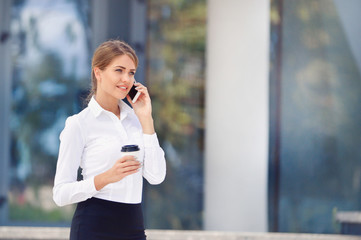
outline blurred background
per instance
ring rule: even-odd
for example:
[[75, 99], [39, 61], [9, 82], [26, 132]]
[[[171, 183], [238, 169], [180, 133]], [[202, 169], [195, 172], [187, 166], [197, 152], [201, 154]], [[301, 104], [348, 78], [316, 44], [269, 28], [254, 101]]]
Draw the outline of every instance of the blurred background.
[[[340, 233], [340, 227], [333, 214], [338, 211], [361, 211], [361, 46], [358, 41], [361, 37], [361, 2], [357, 0], [278, 0], [266, 1], [208, 0], [1, 0], [0, 7], [0, 225], [49, 226], [69, 226], [75, 206], [57, 207], [52, 201], [52, 190], [59, 144], [59, 136], [67, 117], [82, 110], [90, 85], [90, 65], [93, 51], [102, 41], [112, 38], [124, 40], [134, 47], [140, 59], [136, 79], [148, 86], [152, 99], [156, 130], [167, 159], [167, 176], [165, 182], [157, 186], [145, 184], [143, 198], [146, 229], [164, 229], [258, 231], [323, 233]], [[259, 77], [236, 75], [250, 69], [263, 74]], [[222, 151], [232, 151], [231, 160], [217, 156]], [[243, 58], [238, 62], [222, 53], [238, 54]], [[218, 90], [234, 93], [231, 100], [219, 94]], [[233, 113], [226, 119], [219, 118], [223, 110]], [[247, 37], [262, 30], [262, 37]], [[234, 130], [226, 132], [228, 122]], [[212, 129], [223, 129], [224, 133], [217, 133]], [[241, 20], [249, 14], [256, 17]], [[234, 150], [225, 150], [231, 144]], [[224, 168], [219, 162], [229, 164]]]

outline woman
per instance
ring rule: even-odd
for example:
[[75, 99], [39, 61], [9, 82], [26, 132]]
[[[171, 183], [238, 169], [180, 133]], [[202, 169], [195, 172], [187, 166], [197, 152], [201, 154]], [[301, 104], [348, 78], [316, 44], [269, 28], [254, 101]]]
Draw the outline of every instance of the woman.
[[[88, 105], [83, 111], [68, 118], [64, 129], [60, 135], [60, 144], [58, 161], [53, 190], [53, 197], [56, 204], [62, 206], [69, 204], [78, 203], [77, 207], [72, 220], [70, 238], [72, 240], [80, 239], [84, 240], [101, 239], [128, 239], [141, 240], [146, 239], [141, 206], [143, 177], [147, 179], [150, 184], [159, 184], [165, 179], [166, 169], [164, 154], [158, 142], [153, 123], [151, 101], [146, 87], [139, 83], [135, 83], [134, 75], [138, 64], [138, 60], [134, 50], [126, 43], [116, 40], [110, 40], [100, 45], [95, 51], [92, 61], [92, 89]], [[122, 156], [121, 147], [128, 144], [137, 144], [140, 149], [140, 158], [136, 159], [131, 156]], [[141, 94], [134, 104], [128, 95], [133, 83]], [[77, 173], [80, 166], [82, 170], [83, 180], [77, 182]], [[123, 102], [124, 97], [130, 102], [132, 108]]]

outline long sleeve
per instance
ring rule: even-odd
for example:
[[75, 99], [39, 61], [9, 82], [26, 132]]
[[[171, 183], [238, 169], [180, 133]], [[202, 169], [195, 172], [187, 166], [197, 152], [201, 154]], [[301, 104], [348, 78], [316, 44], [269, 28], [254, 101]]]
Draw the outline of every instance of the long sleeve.
[[53, 199], [58, 206], [62, 206], [83, 201], [91, 197], [97, 193], [94, 183], [94, 177], [81, 181], [77, 181], [77, 174], [80, 164], [84, 147], [84, 138], [82, 134], [81, 127], [75, 115], [68, 118], [64, 129], [60, 135], [60, 146], [53, 191]]
[[144, 178], [151, 184], [159, 184], [164, 181], [166, 174], [166, 164], [164, 155], [164, 151], [162, 149], [159, 145], [158, 139], [155, 133], [152, 135], [143, 134], [144, 143], [145, 149], [144, 163], [143, 174]]

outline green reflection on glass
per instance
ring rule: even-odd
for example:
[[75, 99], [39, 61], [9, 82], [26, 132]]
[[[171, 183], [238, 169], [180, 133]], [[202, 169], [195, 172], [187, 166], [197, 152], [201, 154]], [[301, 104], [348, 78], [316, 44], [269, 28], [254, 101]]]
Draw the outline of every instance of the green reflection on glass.
[[148, 84], [152, 99], [156, 130], [166, 154], [167, 164], [167, 174], [166, 181], [158, 187], [153, 186], [146, 191], [146, 223], [148, 228], [189, 229], [202, 229], [203, 193], [203, 165], [204, 107], [205, 61], [206, 1], [154, 1], [150, 0], [148, 5], [149, 9], [148, 16], [149, 26], [148, 55], [149, 59], [148, 74]]
[[88, 87], [89, 63], [89, 30], [88, 15], [89, 3], [85, 1], [67, 0], [60, 0], [56, 1], [15, 1], [12, 7], [13, 15], [11, 22], [12, 36], [13, 85], [12, 92], [11, 139], [11, 162], [9, 204], [9, 222], [41, 222], [45, 224], [51, 222], [70, 222], [74, 206], [59, 209], [52, 200], [52, 189], [59, 144], [59, 133], [63, 128], [66, 117], [79, 111], [81, 107], [79, 103], [80, 95]]

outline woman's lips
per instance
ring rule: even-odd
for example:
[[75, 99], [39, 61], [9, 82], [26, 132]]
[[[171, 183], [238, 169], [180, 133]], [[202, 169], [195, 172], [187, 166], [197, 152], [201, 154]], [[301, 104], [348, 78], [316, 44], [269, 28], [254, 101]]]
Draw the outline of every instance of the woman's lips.
[[117, 88], [123, 91], [126, 91], [127, 89], [127, 87], [125, 86], [117, 86]]

